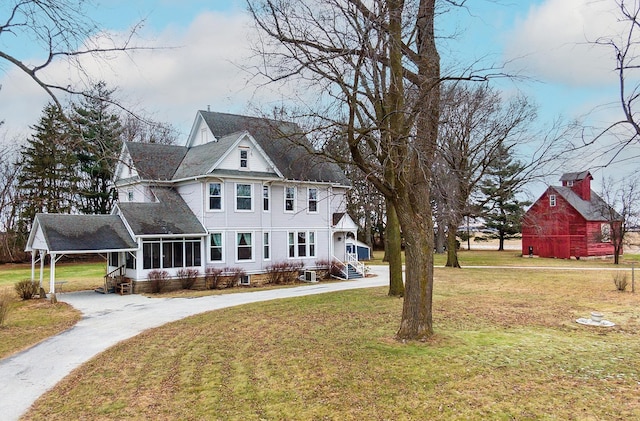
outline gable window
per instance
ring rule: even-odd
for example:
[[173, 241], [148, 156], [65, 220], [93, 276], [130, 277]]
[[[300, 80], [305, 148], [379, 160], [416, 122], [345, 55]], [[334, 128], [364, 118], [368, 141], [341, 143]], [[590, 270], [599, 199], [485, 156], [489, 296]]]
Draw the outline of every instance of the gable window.
[[318, 211], [318, 189], [316, 188], [309, 188], [308, 191], [308, 212], [311, 213], [317, 213]]
[[285, 187], [285, 212], [295, 212], [296, 191], [296, 187]]
[[209, 183], [209, 210], [222, 210], [222, 183]]
[[550, 207], [555, 207], [556, 205], [556, 195], [553, 194], [549, 196], [549, 203]]
[[219, 262], [223, 261], [223, 246], [222, 233], [210, 233], [210, 262]]
[[134, 194], [133, 189], [128, 189], [127, 192], [127, 198], [128, 202], [133, 202], [134, 198]]
[[265, 185], [264, 187], [263, 185], [263, 211], [268, 212], [270, 209], [270, 187]]
[[288, 233], [288, 254], [289, 258], [304, 257], [315, 257], [315, 232], [311, 231], [293, 231]]
[[206, 128], [202, 128], [200, 131], [200, 140], [202, 144], [207, 143], [207, 130]]
[[253, 260], [253, 252], [252, 237], [252, 233], [248, 232], [244, 232], [242, 233], [237, 233], [237, 260], [242, 261]]
[[236, 210], [247, 211], [252, 211], [252, 194], [253, 186], [250, 184], [236, 184]]
[[249, 150], [245, 148], [241, 148], [240, 151], [240, 168], [245, 169], [249, 168], [248, 167], [248, 160]]
[[269, 232], [265, 232], [264, 234], [263, 232], [263, 259], [266, 260], [270, 260], [270, 234]]

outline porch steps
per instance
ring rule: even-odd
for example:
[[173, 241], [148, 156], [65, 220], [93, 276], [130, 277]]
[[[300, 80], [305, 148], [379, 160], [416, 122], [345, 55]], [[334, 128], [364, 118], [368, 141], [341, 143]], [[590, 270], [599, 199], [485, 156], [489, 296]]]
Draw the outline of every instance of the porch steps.
[[356, 270], [356, 268], [350, 264], [347, 265], [348, 275], [348, 279], [358, 279], [363, 277], [363, 274]]

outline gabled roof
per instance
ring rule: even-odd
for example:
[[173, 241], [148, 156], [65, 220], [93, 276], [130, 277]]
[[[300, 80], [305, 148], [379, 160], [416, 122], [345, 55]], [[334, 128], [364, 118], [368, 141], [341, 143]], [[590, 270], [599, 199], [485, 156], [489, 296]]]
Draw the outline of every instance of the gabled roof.
[[612, 208], [598, 195], [595, 192], [591, 191], [591, 201], [584, 200], [569, 187], [559, 186], [553, 186], [549, 188], [554, 190], [570, 204], [576, 211], [588, 221], [609, 221], [613, 216], [613, 220], [622, 220], [622, 217]]
[[591, 176], [589, 171], [582, 171], [578, 172], [575, 172], [565, 173], [561, 176], [560, 181], [579, 181], [584, 179], [588, 177], [589, 176], [594, 177]]
[[[36, 214], [33, 227], [27, 245], [27, 251], [33, 250], [35, 236], [42, 236], [47, 251], [52, 253], [65, 254], [117, 251], [132, 251], [138, 248], [137, 244], [129, 233], [121, 218], [116, 215], [79, 215], [57, 214]], [[36, 247], [40, 249], [44, 244], [40, 244]]]
[[186, 147], [182, 146], [144, 143], [127, 142], [125, 145], [133, 161], [135, 167], [141, 179], [162, 181], [171, 179], [180, 165], [188, 151]]
[[[297, 124], [261, 118], [205, 111], [198, 111], [195, 125], [201, 118], [217, 140], [193, 147], [137, 143], [125, 143], [140, 178], [147, 180], [165, 181], [176, 180], [209, 174], [213, 167], [242, 136], [248, 135], [274, 166], [274, 174], [255, 174], [261, 177], [277, 175], [287, 180], [326, 182], [349, 186], [349, 181], [339, 166], [316, 152]], [[220, 173], [230, 175], [228, 170]]]
[[159, 235], [205, 235], [207, 232], [179, 194], [174, 189], [156, 187], [151, 190], [158, 201], [149, 203], [119, 203], [117, 207], [129, 225], [134, 234], [138, 236]]
[[233, 133], [247, 130], [287, 180], [332, 182], [344, 185], [350, 185], [348, 180], [339, 166], [335, 163], [328, 161], [326, 157], [316, 155], [312, 146], [300, 128], [294, 123], [278, 121], [269, 119], [205, 111], [197, 111], [216, 138], [220, 139]]

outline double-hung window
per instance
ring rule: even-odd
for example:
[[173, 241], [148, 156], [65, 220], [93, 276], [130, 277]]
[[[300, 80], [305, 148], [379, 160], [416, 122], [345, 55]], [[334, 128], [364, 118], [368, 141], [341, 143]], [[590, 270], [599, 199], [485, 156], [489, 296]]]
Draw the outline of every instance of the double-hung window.
[[270, 260], [270, 233], [268, 232], [264, 232], [263, 235], [263, 259], [266, 260]]
[[214, 183], [209, 183], [209, 201], [208, 210], [222, 210], [222, 183], [216, 182]]
[[236, 186], [236, 210], [241, 211], [252, 211], [252, 194], [253, 186], [250, 184], [242, 184], [238, 183]]
[[296, 194], [296, 187], [289, 186], [285, 186], [285, 212], [295, 212]]
[[316, 188], [309, 188], [308, 191], [308, 212], [311, 213], [317, 213], [318, 211], [318, 189]]
[[223, 238], [222, 233], [210, 233], [210, 262], [223, 262]]
[[237, 261], [248, 261], [253, 260], [253, 254], [252, 233], [248, 232], [238, 232], [237, 235]]
[[270, 209], [270, 186], [264, 184], [263, 189], [263, 211], [268, 212]]
[[315, 257], [315, 231], [293, 231], [288, 233], [288, 254], [289, 258], [311, 257]]
[[556, 201], [556, 196], [557, 195], [553, 194], [549, 196], [549, 201], [550, 207], [555, 207], [556, 205], [557, 199]]
[[249, 150], [245, 148], [241, 148], [239, 152], [240, 152], [240, 168], [243, 169], [247, 169], [248, 167], [248, 162]]

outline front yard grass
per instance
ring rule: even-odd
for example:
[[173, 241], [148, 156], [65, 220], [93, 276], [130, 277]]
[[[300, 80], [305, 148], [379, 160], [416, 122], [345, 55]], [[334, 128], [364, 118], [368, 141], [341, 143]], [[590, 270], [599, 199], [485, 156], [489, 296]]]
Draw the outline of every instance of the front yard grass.
[[[617, 292], [609, 271], [435, 269], [434, 322], [436, 335], [426, 343], [399, 343], [392, 338], [399, 322], [402, 300], [386, 297], [386, 288], [350, 291], [247, 305], [199, 315], [154, 329], [120, 344], [91, 360], [38, 400], [25, 419], [246, 419], [348, 419], [640, 419], [640, 401], [636, 398], [640, 376], [640, 335], [639, 294]], [[616, 327], [600, 328], [578, 325], [575, 320], [595, 310], [602, 312]]]

